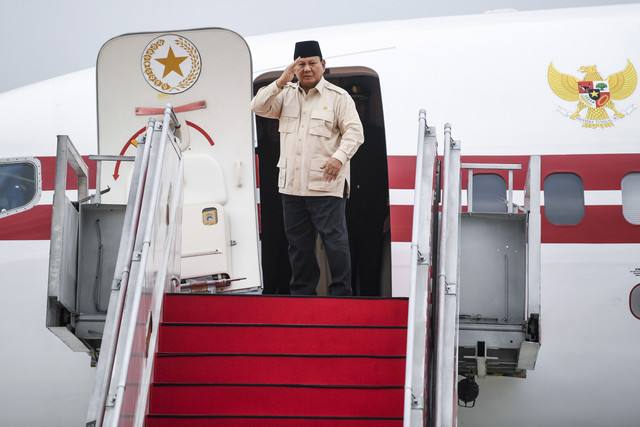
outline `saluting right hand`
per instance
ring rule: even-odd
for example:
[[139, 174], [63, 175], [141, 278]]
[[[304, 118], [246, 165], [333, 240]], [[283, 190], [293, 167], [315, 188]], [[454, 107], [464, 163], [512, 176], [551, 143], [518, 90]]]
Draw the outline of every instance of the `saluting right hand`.
[[292, 81], [295, 75], [296, 68], [302, 59], [299, 56], [295, 61], [286, 68], [276, 82], [277, 88], [282, 88], [288, 83]]

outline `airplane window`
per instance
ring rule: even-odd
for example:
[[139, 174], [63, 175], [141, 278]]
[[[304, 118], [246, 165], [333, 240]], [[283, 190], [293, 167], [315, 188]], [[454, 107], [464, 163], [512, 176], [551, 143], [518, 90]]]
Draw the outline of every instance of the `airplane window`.
[[584, 187], [582, 179], [578, 175], [571, 173], [554, 173], [546, 177], [544, 181], [544, 202], [545, 214], [547, 218], [552, 224], [559, 225], [574, 225], [579, 223], [584, 217], [585, 212], [584, 203]]
[[506, 182], [500, 175], [494, 174], [475, 174], [473, 177], [473, 193], [472, 208], [474, 212], [485, 212], [506, 213], [507, 207], [502, 199], [506, 199]]
[[6, 164], [0, 164], [0, 213], [25, 206], [34, 199], [37, 189], [36, 183], [37, 181], [36, 170], [33, 163], [10, 163]]
[[623, 216], [629, 223], [633, 224], [640, 225], [640, 172], [634, 172], [628, 174], [623, 178], [621, 183]]

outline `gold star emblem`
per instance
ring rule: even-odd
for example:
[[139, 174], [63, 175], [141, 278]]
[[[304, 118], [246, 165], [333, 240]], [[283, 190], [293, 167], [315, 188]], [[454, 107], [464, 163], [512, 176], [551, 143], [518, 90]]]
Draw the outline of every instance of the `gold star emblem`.
[[180, 68], [180, 64], [188, 57], [186, 56], [180, 57], [176, 57], [170, 46], [167, 58], [154, 59], [159, 62], [165, 66], [163, 78], [167, 76], [172, 70], [181, 76], [184, 76]]

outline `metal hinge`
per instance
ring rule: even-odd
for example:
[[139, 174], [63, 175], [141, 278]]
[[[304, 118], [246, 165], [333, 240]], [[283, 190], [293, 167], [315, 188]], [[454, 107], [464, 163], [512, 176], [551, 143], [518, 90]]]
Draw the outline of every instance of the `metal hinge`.
[[117, 396], [112, 394], [111, 394], [109, 395], [108, 395], [106, 400], [105, 407], [114, 407], [115, 405], [116, 400]]
[[456, 283], [452, 283], [445, 282], [445, 291], [447, 295], [454, 294], [458, 293], [457, 292], [457, 287]]
[[411, 408], [414, 409], [424, 409], [424, 401], [425, 400], [416, 398], [412, 392], [411, 399]]

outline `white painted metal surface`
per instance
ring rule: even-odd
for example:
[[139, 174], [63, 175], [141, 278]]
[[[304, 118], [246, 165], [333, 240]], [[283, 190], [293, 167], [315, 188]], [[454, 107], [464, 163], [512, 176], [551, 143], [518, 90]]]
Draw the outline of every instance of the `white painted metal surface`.
[[438, 209], [436, 202], [438, 164], [437, 151], [437, 140], [434, 129], [427, 126], [425, 110], [421, 110], [419, 118], [418, 147], [416, 166], [415, 198], [416, 214], [413, 219], [413, 229], [411, 259], [411, 278], [408, 317], [404, 409], [404, 426], [423, 426], [427, 417], [427, 410], [430, 388], [427, 384], [430, 369], [427, 365], [429, 349], [432, 344], [428, 342], [431, 308], [428, 300], [432, 285], [431, 273], [433, 246], [432, 248], [433, 215]]
[[459, 302], [458, 298], [459, 270], [460, 211], [461, 207], [460, 200], [461, 181], [460, 172], [460, 142], [452, 140], [451, 133], [451, 126], [447, 124], [445, 128], [444, 144], [445, 150], [444, 163], [443, 191], [441, 232], [438, 265], [437, 290], [436, 298], [437, 302], [436, 353], [435, 403], [434, 407], [435, 425], [445, 427], [455, 427], [457, 423], [457, 382], [458, 362], [457, 358], [458, 342], [458, 318]]

